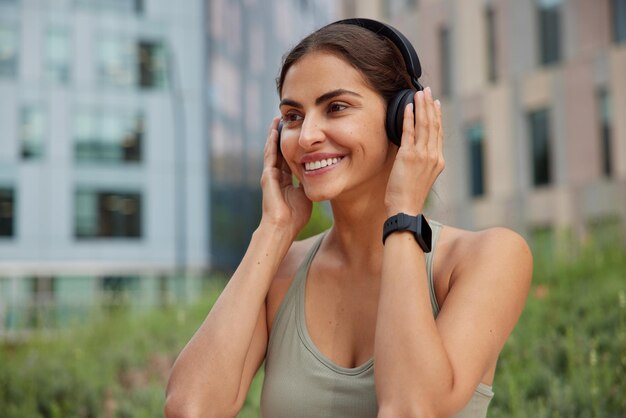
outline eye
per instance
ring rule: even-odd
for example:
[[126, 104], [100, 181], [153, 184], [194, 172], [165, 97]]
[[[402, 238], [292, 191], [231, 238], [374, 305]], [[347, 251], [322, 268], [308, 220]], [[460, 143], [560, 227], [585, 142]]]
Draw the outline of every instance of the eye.
[[290, 125], [299, 121], [303, 118], [302, 117], [299, 113], [291, 111], [288, 111], [282, 118], [285, 124]]
[[348, 107], [346, 104], [339, 102], [332, 102], [328, 107], [328, 112], [330, 113], [342, 111]]

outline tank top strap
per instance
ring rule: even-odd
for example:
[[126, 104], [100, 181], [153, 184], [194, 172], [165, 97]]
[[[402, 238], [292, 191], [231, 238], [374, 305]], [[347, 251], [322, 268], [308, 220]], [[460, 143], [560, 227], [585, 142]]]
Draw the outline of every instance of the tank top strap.
[[316, 240], [312, 246], [309, 250], [306, 256], [298, 268], [294, 280], [292, 287], [299, 285], [306, 280], [307, 274], [311, 264], [316, 254], [319, 249], [324, 238], [326, 234], [326, 230], [318, 236]]
[[436, 244], [438, 240], [443, 225], [435, 220], [428, 220], [432, 230], [432, 248], [430, 253], [426, 253], [426, 263], [428, 282], [431, 305], [434, 317], [437, 317], [439, 310], [439, 306], [436, 297], [434, 289], [433, 269], [435, 253], [437, 248]]
[[297, 269], [291, 284], [281, 303], [274, 319], [268, 342], [268, 347], [273, 341], [273, 337], [275, 334], [279, 335], [285, 332], [286, 323], [284, 323], [285, 312], [294, 309], [299, 294], [306, 281], [306, 277], [312, 261], [315, 255], [320, 247], [326, 232], [324, 232], [318, 237]]

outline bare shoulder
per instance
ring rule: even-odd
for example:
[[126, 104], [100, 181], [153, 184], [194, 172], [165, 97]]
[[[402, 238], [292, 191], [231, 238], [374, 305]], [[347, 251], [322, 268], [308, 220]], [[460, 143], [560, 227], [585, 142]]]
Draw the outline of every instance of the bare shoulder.
[[270, 286], [266, 301], [268, 328], [270, 330], [274, 318], [292, 282], [299, 267], [310, 250], [320, 237], [321, 234], [299, 241], [294, 241], [284, 258]]
[[499, 272], [498, 277], [505, 277], [530, 282], [533, 262], [530, 249], [525, 239], [519, 234], [511, 229], [500, 227], [491, 228], [479, 231], [470, 231], [449, 227], [445, 227], [450, 246], [449, 258], [454, 269], [454, 273], [451, 278], [457, 278], [473, 272]]

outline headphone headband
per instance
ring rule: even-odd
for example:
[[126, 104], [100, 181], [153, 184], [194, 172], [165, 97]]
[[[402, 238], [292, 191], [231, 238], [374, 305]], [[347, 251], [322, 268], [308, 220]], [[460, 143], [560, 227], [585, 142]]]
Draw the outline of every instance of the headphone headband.
[[412, 83], [417, 90], [423, 90], [423, 86], [419, 83], [418, 79], [422, 73], [420, 62], [416, 52], [410, 41], [399, 31], [393, 27], [384, 23], [372, 19], [360, 18], [351, 18], [334, 22], [328, 25], [345, 24], [359, 26], [384, 37], [391, 41], [399, 50], [404, 60], [406, 67], [411, 79]]

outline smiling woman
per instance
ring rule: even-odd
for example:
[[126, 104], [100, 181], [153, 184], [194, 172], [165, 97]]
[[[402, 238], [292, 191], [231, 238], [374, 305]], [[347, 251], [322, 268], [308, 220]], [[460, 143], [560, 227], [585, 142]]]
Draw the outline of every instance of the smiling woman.
[[[244, 401], [253, 376], [265, 360], [265, 375], [261, 403], [263, 417], [486, 417], [497, 359], [524, 306], [532, 272], [532, 258], [522, 237], [502, 227], [473, 233], [445, 225], [423, 216], [424, 202], [444, 166], [441, 104], [418, 80], [422, 72], [417, 55], [404, 36], [383, 23], [362, 19], [331, 23], [308, 36], [286, 55], [277, 83], [281, 116], [271, 123], [264, 154], [262, 219], [238, 268], [202, 325], [177, 359], [168, 384], [166, 408], [167, 417], [236, 416]], [[334, 221], [329, 231], [310, 239], [294, 241], [310, 217], [312, 202], [330, 200]]]

